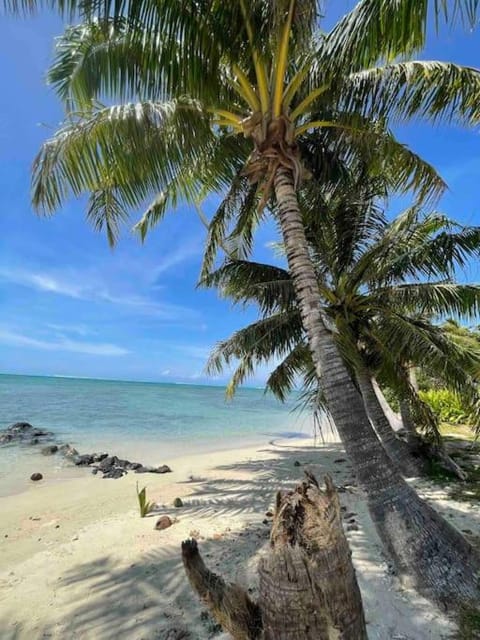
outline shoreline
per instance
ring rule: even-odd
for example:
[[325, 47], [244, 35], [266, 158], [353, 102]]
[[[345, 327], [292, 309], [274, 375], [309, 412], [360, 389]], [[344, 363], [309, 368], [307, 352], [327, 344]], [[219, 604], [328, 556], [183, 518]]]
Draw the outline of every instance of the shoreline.
[[[6, 453], [7, 463], [0, 473], [0, 498], [18, 495], [45, 484], [61, 484], [70, 480], [91, 477], [93, 467], [85, 466], [76, 466], [67, 458], [58, 453], [46, 456], [41, 453], [42, 445], [7, 445], [13, 455], [9, 455], [9, 449], [0, 450], [0, 463], [4, 463], [1, 455]], [[109, 455], [116, 455], [133, 460], [138, 457], [143, 464], [159, 466], [165, 464], [171, 467], [179, 460], [219, 454], [225, 452], [269, 446], [281, 446], [282, 442], [310, 440], [311, 436], [305, 433], [291, 431], [288, 437], [285, 431], [270, 439], [268, 434], [260, 434], [255, 438], [238, 439], [233, 437], [229, 442], [208, 441], [202, 442], [196, 441], [191, 447], [191, 452], [187, 454], [181, 451], [181, 446], [163, 448], [160, 443], [154, 447], [147, 441], [126, 443], [96, 448], [95, 451], [108, 451]], [[45, 477], [38, 483], [30, 480], [30, 475], [35, 472], [40, 472]], [[137, 474], [129, 470], [129, 474], [134, 475], [138, 480], [151, 478], [152, 473]], [[132, 448], [136, 448], [134, 457], [128, 453]], [[81, 449], [79, 454], [90, 453]], [[45, 442], [45, 447], [50, 443]], [[98, 480], [103, 479], [99, 475]]]
[[[169, 475], [130, 475], [108, 482], [92, 476], [36, 486], [20, 495], [0, 498], [1, 521], [0, 526], [0, 635], [3, 640], [39, 640], [45, 638], [81, 640], [163, 640], [172, 629], [189, 630], [188, 640], [227, 639], [226, 634], [214, 635], [211, 620], [201, 618], [202, 607], [188, 585], [180, 558], [180, 542], [187, 537], [196, 536], [208, 566], [225, 578], [251, 588], [256, 596], [256, 565], [268, 543], [269, 523], [265, 514], [272, 507], [277, 489], [292, 487], [302, 476], [302, 468], [308, 468], [321, 480], [326, 472], [332, 476], [336, 485], [347, 489], [339, 495], [346, 514], [351, 514], [358, 527], [347, 531], [364, 603], [370, 640], [390, 640], [396, 637], [411, 640], [438, 640], [450, 638], [455, 626], [447, 616], [414, 591], [399, 584], [391, 574], [366, 507], [362, 492], [358, 489], [340, 443], [312, 446], [311, 440], [286, 439], [273, 444], [179, 457]], [[415, 482], [416, 489], [457, 526], [477, 529], [480, 523], [480, 507], [445, 499], [444, 491], [427, 482]], [[138, 513], [135, 485], [138, 479], [140, 487], [147, 485], [147, 498], [164, 506], [156, 513], [141, 519]], [[153, 524], [161, 513], [178, 520], [168, 529], [156, 531]], [[171, 504], [179, 496], [185, 505], [177, 510]], [[20, 601], [29, 603], [29, 607], [17, 606]]]

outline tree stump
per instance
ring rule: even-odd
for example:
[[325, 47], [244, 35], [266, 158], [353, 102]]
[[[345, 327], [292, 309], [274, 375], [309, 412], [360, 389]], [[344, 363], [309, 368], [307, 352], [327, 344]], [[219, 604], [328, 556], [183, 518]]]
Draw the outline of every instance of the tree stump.
[[342, 526], [339, 499], [330, 477], [325, 478], [326, 489], [322, 491], [313, 475], [307, 473], [307, 479], [292, 492], [278, 493], [270, 538], [271, 549], [259, 565], [260, 591], [259, 603], [254, 603], [240, 587], [226, 583], [206, 568], [201, 558], [195, 540], [182, 543], [182, 557], [191, 585], [210, 609], [218, 622], [237, 640], [366, 640], [367, 636], [360, 593], [351, 559], [351, 554]]

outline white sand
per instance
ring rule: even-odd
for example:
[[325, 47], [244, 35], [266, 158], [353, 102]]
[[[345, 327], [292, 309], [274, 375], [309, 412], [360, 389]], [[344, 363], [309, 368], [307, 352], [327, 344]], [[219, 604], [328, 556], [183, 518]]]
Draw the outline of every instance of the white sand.
[[[212, 634], [211, 621], [200, 618], [203, 608], [189, 588], [180, 559], [180, 542], [191, 535], [199, 538], [201, 552], [209, 566], [227, 578], [256, 589], [256, 564], [268, 541], [268, 526], [262, 523], [278, 488], [291, 486], [301, 478], [301, 469], [293, 464], [296, 459], [309, 466], [318, 477], [329, 471], [338, 485], [352, 483], [349, 462], [333, 462], [345, 456], [337, 443], [313, 448], [310, 442], [294, 440], [267, 446], [186, 457], [168, 461], [175, 472], [163, 476], [130, 474], [119, 480], [105, 480], [90, 475], [49, 484], [48, 479], [18, 495], [0, 498], [0, 640], [33, 640], [49, 638], [68, 640], [202, 640], [210, 637], [227, 638], [226, 634]], [[360, 530], [348, 533], [365, 607], [370, 640], [439, 640], [450, 637], [455, 628], [447, 616], [411, 590], [402, 588], [389, 572], [360, 491], [352, 485], [340, 497], [348, 512], [354, 512]], [[442, 492], [424, 482], [418, 486], [459, 528], [479, 531], [480, 507], [447, 500]], [[158, 514], [142, 519], [138, 515], [135, 491], [136, 480], [148, 486], [148, 497], [166, 506], [159, 511], [179, 519], [171, 528], [159, 532], [153, 529]], [[176, 510], [170, 505], [177, 495], [183, 499], [184, 507]], [[202, 479], [193, 483], [188, 480], [190, 474]], [[181, 636], [180, 630], [188, 630], [191, 635]]]

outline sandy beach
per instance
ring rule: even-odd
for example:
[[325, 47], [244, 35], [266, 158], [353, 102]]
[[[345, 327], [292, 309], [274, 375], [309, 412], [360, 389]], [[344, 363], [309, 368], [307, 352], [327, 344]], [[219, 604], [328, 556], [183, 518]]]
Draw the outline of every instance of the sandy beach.
[[[191, 535], [197, 538], [206, 561], [212, 569], [256, 592], [256, 564], [268, 545], [269, 527], [266, 516], [278, 487], [290, 487], [302, 476], [302, 467], [307, 467], [319, 477], [328, 472], [343, 489], [340, 496], [348, 522], [358, 525], [347, 532], [363, 597], [370, 640], [438, 640], [452, 637], [456, 627], [446, 612], [442, 612], [413, 591], [399, 584], [384, 558], [361, 493], [355, 483], [340, 444], [328, 443], [314, 448], [309, 440], [277, 441], [262, 448], [250, 448], [172, 459], [173, 473], [160, 476], [131, 474], [119, 480], [104, 480], [92, 475], [49, 484], [48, 479], [20, 494], [1, 498], [0, 553], [0, 637], [4, 640], [35, 640], [45, 638], [99, 640], [121, 639], [154, 640], [228, 638], [219, 632], [187, 584], [180, 557], [180, 542]], [[479, 530], [480, 507], [448, 500], [442, 490], [424, 481], [415, 484], [424, 496], [461, 529]], [[158, 511], [143, 519], [139, 517], [135, 493], [136, 481], [148, 486], [148, 497], [160, 505]], [[153, 529], [157, 516], [164, 513], [178, 520], [163, 532]], [[171, 502], [181, 496], [184, 506], [175, 510]]]

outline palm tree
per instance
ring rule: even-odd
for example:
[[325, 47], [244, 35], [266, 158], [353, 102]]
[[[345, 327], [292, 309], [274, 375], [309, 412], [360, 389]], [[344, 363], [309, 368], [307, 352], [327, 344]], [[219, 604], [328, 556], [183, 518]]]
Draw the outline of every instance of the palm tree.
[[[369, 495], [370, 510], [381, 536], [402, 571], [416, 575], [418, 586], [449, 603], [478, 596], [475, 573], [480, 569], [480, 561], [466, 541], [415, 495], [393, 468], [371, 429], [363, 405], [331, 337], [318, 302], [318, 282], [309, 252], [297, 196], [298, 185], [316, 168], [308, 165], [310, 143], [337, 137], [345, 145], [364, 143], [383, 150], [397, 167], [398, 185], [410, 178], [422, 193], [437, 193], [440, 185], [430, 169], [395, 141], [388, 129], [388, 122], [418, 116], [437, 121], [451, 119], [466, 125], [478, 121], [479, 72], [443, 62], [410, 61], [411, 54], [424, 46], [428, 11], [432, 4], [439, 18], [476, 20], [477, 0], [458, 1], [362, 0], [327, 35], [318, 30], [318, 0], [240, 0], [226, 3], [219, 0], [145, 0], [141, 2], [4, 0], [9, 10], [51, 5], [70, 17], [78, 11], [84, 23], [71, 29], [57, 42], [57, 58], [49, 76], [68, 109], [67, 122], [43, 148], [34, 166], [33, 199], [36, 207], [50, 212], [58, 208], [69, 194], [90, 193], [88, 216], [99, 229], [105, 227], [111, 242], [116, 238], [119, 222], [149, 197], [155, 198], [138, 226], [143, 235], [179, 198], [192, 201], [205, 192], [229, 188], [228, 207], [222, 208], [210, 226], [211, 246], [221, 241], [229, 216], [241, 221], [245, 203], [257, 199], [259, 215], [273, 195], [277, 204], [276, 214], [317, 375], [329, 371], [323, 383], [326, 398], [359, 479]], [[106, 108], [100, 100], [140, 100]], [[257, 221], [249, 219], [241, 224], [248, 236]]]
[[[415, 210], [408, 210], [389, 225], [375, 210], [372, 199], [357, 199], [365, 185], [356, 185], [353, 200], [342, 181], [332, 192], [322, 209], [326, 212], [321, 224], [305, 224], [317, 270], [322, 303], [333, 328], [336, 341], [359, 387], [369, 416], [388, 453], [406, 475], [417, 475], [419, 470], [410, 448], [396, 436], [377, 397], [372, 379], [378, 372], [405, 395], [411, 391], [405, 380], [403, 363], [406, 359], [444, 379], [448, 386], [478, 400], [477, 388], [472, 378], [480, 363], [480, 354], [449, 339], [442, 329], [423, 318], [412, 315], [413, 311], [442, 313], [454, 309], [458, 314], [475, 315], [480, 299], [480, 287], [441, 280], [418, 283], [419, 275], [438, 273], [451, 279], [458, 258], [465, 262], [468, 255], [477, 256], [480, 251], [480, 228], [460, 226], [437, 214], [422, 216]], [[296, 376], [306, 378], [307, 387], [315, 381], [290, 274], [282, 268], [231, 259], [227, 264], [204, 279], [204, 285], [219, 287], [223, 294], [240, 303], [255, 302], [261, 309], [262, 318], [218, 345], [209, 362], [209, 370], [218, 371], [235, 360], [239, 363], [229, 386], [230, 394], [250, 375], [259, 363], [268, 363], [273, 357], [282, 360], [267, 380], [267, 387], [282, 400], [294, 385]]]

